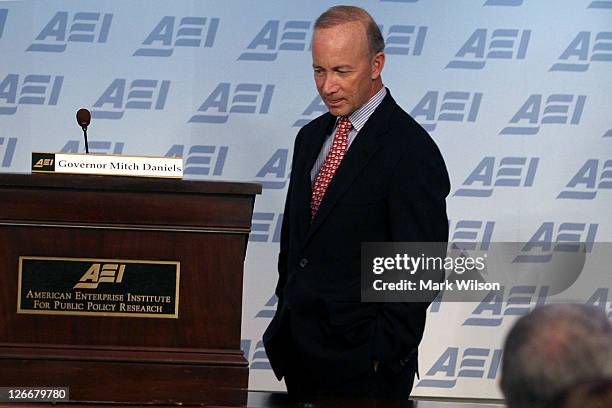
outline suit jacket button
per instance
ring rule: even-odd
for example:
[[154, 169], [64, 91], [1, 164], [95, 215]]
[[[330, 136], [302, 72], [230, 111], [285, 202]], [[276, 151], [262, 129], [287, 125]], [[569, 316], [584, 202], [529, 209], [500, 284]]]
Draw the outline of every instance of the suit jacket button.
[[303, 258], [299, 261], [299, 265], [301, 268], [305, 268], [308, 264], [308, 259], [304, 258]]

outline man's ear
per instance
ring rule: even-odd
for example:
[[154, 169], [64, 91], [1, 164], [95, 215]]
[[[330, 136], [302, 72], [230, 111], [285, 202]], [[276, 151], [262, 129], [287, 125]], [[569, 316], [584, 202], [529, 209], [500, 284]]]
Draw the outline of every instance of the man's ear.
[[384, 52], [378, 52], [374, 57], [372, 61], [372, 65], [371, 78], [373, 80], [377, 80], [380, 76], [384, 66], [385, 60], [385, 56]]

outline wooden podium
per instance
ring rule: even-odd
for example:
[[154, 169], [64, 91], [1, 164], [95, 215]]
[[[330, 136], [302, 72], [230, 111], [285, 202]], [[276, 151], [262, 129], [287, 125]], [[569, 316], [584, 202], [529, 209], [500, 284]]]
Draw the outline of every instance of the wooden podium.
[[[248, 364], [240, 350], [243, 267], [255, 196], [262, 191], [258, 184], [164, 179], [61, 175], [0, 174], [0, 387], [69, 386], [70, 401], [95, 402], [176, 404], [231, 407], [247, 405]], [[165, 269], [161, 271], [149, 268], [159, 264]], [[152, 296], [160, 290], [169, 296]]]

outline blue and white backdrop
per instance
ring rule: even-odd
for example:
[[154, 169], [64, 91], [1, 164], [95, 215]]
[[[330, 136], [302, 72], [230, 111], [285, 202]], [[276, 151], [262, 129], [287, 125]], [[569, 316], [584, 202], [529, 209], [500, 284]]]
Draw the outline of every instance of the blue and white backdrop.
[[[271, 373], [260, 338], [275, 309], [276, 258], [293, 141], [299, 127], [325, 111], [313, 84], [309, 46], [314, 19], [334, 2], [325, 0], [212, 1], [112, 0], [101, 1], [32, 0], [28, 1], [0, 1], [0, 172], [28, 172], [31, 150], [81, 152], [85, 148], [73, 115], [80, 106], [91, 109], [90, 146], [95, 153], [184, 156], [186, 177], [196, 179], [257, 181], [265, 188], [256, 203], [245, 274], [242, 344], [251, 369], [251, 389], [283, 389]], [[453, 186], [448, 202], [452, 240], [481, 242], [502, 241], [612, 241], [612, 0], [370, 0], [346, 2], [366, 7], [381, 26], [387, 45], [387, 62], [382, 78], [400, 104], [431, 133], [445, 156]], [[415, 396], [497, 398], [502, 339], [514, 319], [545, 299], [529, 287], [510, 288], [481, 304], [440, 303], [432, 305], [420, 357], [421, 378], [415, 382]], [[609, 287], [599, 291], [598, 304], [610, 314]]]

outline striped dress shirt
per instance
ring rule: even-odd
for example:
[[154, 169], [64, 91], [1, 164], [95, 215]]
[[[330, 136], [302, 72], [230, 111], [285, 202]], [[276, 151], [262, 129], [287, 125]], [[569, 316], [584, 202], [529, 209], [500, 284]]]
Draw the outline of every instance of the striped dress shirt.
[[[348, 116], [352, 125], [348, 137], [348, 149], [357, 135], [374, 111], [380, 104], [388, 92], [384, 86], [361, 107]], [[333, 142], [333, 137], [337, 130], [337, 126], [338, 118], [336, 118], [336, 123], [331, 133], [327, 135], [320, 152], [311, 171], [311, 183], [313, 183], [320, 169], [324, 162]]]

